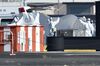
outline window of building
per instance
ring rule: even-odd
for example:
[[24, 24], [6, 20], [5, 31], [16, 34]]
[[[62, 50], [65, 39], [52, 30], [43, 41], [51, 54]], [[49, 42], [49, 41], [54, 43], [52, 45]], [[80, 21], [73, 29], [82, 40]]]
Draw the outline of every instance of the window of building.
[[68, 4], [67, 7], [67, 14], [71, 14], [80, 15], [89, 15], [93, 14], [93, 4]]

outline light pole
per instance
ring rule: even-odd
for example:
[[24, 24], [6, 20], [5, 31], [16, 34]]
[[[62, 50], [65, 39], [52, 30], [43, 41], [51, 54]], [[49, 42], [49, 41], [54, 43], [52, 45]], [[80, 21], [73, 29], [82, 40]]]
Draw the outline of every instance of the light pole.
[[59, 12], [60, 4], [60, 0], [58, 0], [58, 14], [59, 16]]

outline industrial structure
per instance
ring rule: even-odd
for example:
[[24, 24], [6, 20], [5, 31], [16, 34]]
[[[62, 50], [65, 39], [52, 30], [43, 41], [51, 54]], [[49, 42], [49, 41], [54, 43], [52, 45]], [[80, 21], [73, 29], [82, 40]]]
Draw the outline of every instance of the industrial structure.
[[[69, 46], [74, 43], [72, 43], [68, 42], [69, 38], [71, 42], [72, 42], [74, 37], [76, 40], [75, 42], [78, 44], [80, 44], [79, 49], [81, 48], [83, 49], [87, 49], [88, 47], [82, 44], [78, 43], [79, 39], [82, 39], [89, 38], [89, 39], [91, 42], [90, 38], [92, 37], [96, 37], [96, 30], [95, 9], [95, 1], [93, 0], [89, 1], [85, 0], [84, 1], [74, 0], [68, 0], [70, 1], [62, 0], [44, 0], [44, 3], [43, 1], [33, 0], [0, 0], [0, 21], [0, 27], [1, 31], [0, 36], [1, 34], [0, 41], [0, 45], [1, 49], [0, 52], [7, 51], [18, 52], [43, 52], [44, 50], [44, 43], [45, 45], [47, 40], [47, 50], [53, 49], [51, 51], [61, 50], [62, 51], [67, 48], [71, 49], [70, 48], [76, 49], [79, 47], [74, 47], [76, 48]], [[88, 49], [95, 49], [93, 48], [95, 40], [93, 43], [93, 46]], [[51, 41], [51, 39], [55, 39], [53, 40]], [[60, 42], [56, 41], [59, 40]], [[55, 43], [54, 47], [53, 45]], [[81, 41], [84, 42], [86, 41]], [[92, 30], [91, 28], [92, 26]], [[78, 39], [76, 39], [77, 37]], [[71, 44], [69, 45], [67, 44]]]
[[43, 52], [44, 50], [44, 37], [43, 30], [43, 26], [21, 26], [15, 25], [17, 26], [0, 26], [0, 52], [9, 52], [13, 50], [15, 52]]

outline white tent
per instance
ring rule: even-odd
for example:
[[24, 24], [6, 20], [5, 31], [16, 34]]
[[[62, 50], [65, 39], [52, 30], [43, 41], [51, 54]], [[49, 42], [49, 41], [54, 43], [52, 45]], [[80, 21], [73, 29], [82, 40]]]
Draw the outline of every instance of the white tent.
[[[73, 31], [73, 35], [72, 36], [77, 37], [78, 36], [78, 37], [85, 37], [86, 25], [84, 25], [85, 22], [82, 21], [82, 22], [78, 18], [77, 16], [74, 15], [66, 15], [66, 16], [61, 17], [60, 22], [56, 25], [57, 30], [66, 30], [67, 31], [67, 30], [72, 30]], [[82, 23], [83, 22], [83, 23]]]
[[59, 30], [65, 30], [63, 29], [68, 30], [66, 29], [70, 30], [68, 29], [74, 29], [74, 27], [73, 26], [77, 19], [77, 17], [73, 15], [67, 15], [65, 16], [64, 16], [60, 18], [60, 22], [56, 25], [56, 29]]

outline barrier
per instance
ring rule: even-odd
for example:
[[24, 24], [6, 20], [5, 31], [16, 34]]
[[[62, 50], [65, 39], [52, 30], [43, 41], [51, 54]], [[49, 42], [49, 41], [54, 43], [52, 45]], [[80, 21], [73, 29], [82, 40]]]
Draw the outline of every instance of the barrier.
[[64, 41], [63, 37], [47, 37], [47, 50], [50, 51], [64, 51]]
[[[14, 52], [40, 52], [44, 51], [44, 30], [43, 26], [0, 26], [0, 30], [2, 31], [8, 30], [12, 32], [13, 34], [12, 38], [13, 36], [13, 40], [14, 46], [13, 45]], [[5, 36], [6, 39], [7, 35], [6, 37], [3, 31], [2, 34], [0, 34], [4, 37], [1, 37], [1, 39], [4, 39]], [[4, 51], [4, 49], [0, 49], [3, 51]], [[10, 49], [11, 51], [11, 48]]]

